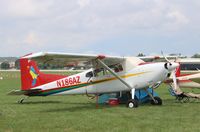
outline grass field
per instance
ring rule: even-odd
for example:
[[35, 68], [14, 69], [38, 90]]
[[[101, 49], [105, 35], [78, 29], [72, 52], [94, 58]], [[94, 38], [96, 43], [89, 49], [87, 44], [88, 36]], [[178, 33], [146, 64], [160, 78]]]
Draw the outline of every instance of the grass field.
[[[170, 96], [167, 89], [165, 85], [162, 85], [157, 91], [163, 100], [163, 106], [153, 106], [149, 104], [142, 104], [136, 109], [132, 109], [126, 108], [123, 104], [115, 107], [111, 107], [107, 105], [101, 105], [97, 110], [95, 107], [95, 100], [88, 99], [85, 95], [69, 96], [59, 96], [37, 97], [33, 97], [28, 99], [26, 103], [22, 104], [15, 103], [23, 96], [10, 96], [6, 95], [9, 91], [20, 88], [20, 83], [19, 74], [16, 72], [1, 72], [0, 74], [4, 79], [0, 81], [0, 132], [33, 132], [37, 131], [46, 132], [44, 131], [53, 132], [58, 132], [62, 131], [67, 132], [88, 132], [92, 131], [102, 132], [106, 131], [113, 132], [130, 132], [173, 132], [200, 132], [200, 100], [194, 100], [189, 103], [179, 103], [174, 100], [174, 97]], [[195, 91], [200, 93], [200, 89]]]

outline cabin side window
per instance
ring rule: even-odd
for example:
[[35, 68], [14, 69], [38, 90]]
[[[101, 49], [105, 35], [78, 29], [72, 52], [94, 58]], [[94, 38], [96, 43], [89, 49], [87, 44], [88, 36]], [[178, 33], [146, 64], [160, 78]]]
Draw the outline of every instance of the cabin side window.
[[[107, 69], [103, 68], [98, 68], [100, 69], [95, 69], [94, 72], [94, 76], [96, 77], [100, 76], [109, 75], [111, 74]], [[117, 73], [123, 71], [123, 68], [121, 64], [114, 64], [116, 65], [112, 65], [108, 67], [113, 70], [113, 71]]]
[[113, 71], [117, 73], [123, 71], [123, 68], [121, 64], [114, 64], [116, 65], [109, 66]]
[[100, 69], [95, 69], [94, 72], [94, 76], [104, 76], [106, 73], [104, 68], [98, 68]]

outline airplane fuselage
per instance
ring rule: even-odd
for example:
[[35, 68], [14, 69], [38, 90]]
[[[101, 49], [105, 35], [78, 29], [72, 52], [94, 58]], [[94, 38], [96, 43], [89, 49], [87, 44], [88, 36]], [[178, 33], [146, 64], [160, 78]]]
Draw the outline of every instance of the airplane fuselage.
[[[34, 89], [40, 89], [42, 90], [38, 93], [31, 96], [39, 96], [56, 95], [77, 94], [94, 94], [105, 93], [123, 91], [128, 91], [132, 90], [119, 81], [116, 77], [111, 74], [105, 74], [98, 76], [86, 77], [86, 74], [90, 72], [94, 72], [93, 68], [88, 70], [81, 73], [69, 76], [40, 86], [33, 88]], [[128, 71], [122, 71], [117, 73], [117, 75], [127, 82], [130, 86], [136, 89], [140, 89], [149, 87], [165, 80], [168, 76], [169, 72], [164, 66], [165, 63], [151, 63], [149, 64], [139, 65]]]

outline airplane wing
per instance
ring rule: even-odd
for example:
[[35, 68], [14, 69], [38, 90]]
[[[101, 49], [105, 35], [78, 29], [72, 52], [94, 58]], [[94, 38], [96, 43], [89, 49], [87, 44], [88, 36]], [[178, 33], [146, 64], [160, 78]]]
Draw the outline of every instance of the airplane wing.
[[138, 57], [141, 59], [145, 61], [146, 62], [150, 62], [155, 60], [160, 59], [160, 56], [141, 56], [143, 57]]
[[[164, 56], [157, 55], [155, 56], [146, 56], [138, 57], [141, 59], [145, 61], [146, 62], [159, 61], [166, 61]], [[166, 58], [168, 58], [170, 60], [174, 60], [178, 57], [176, 56], [166, 56]]]
[[184, 76], [178, 77], [179, 80], [191, 80], [197, 83], [200, 83], [200, 73], [195, 73], [197, 74], [193, 74]]
[[[106, 56], [102, 55], [84, 54], [67, 53], [53, 52], [40, 52], [31, 54], [21, 57], [21, 58], [25, 58], [32, 59], [38, 62], [58, 64], [69, 64], [76, 63], [74, 64], [80, 63], [84, 63], [91, 62], [96, 59], [98, 58], [102, 58], [102, 61], [107, 65], [112, 65], [124, 62], [126, 60], [125, 57], [115, 56]], [[136, 60], [135, 63], [141, 63], [144, 62], [140, 59], [136, 57], [133, 58]]]

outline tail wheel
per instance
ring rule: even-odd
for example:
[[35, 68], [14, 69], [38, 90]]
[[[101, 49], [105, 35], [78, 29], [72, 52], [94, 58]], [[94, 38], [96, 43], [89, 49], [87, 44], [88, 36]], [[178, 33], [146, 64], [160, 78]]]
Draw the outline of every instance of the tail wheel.
[[132, 108], [137, 108], [138, 106], [138, 101], [134, 99], [132, 99], [127, 102], [127, 107]]
[[19, 104], [23, 104], [23, 101], [26, 99], [22, 98], [24, 99], [20, 99], [18, 102]]
[[151, 101], [151, 104], [154, 105], [162, 105], [162, 99], [159, 97], [154, 97], [155, 101], [155, 103], [152, 99]]

